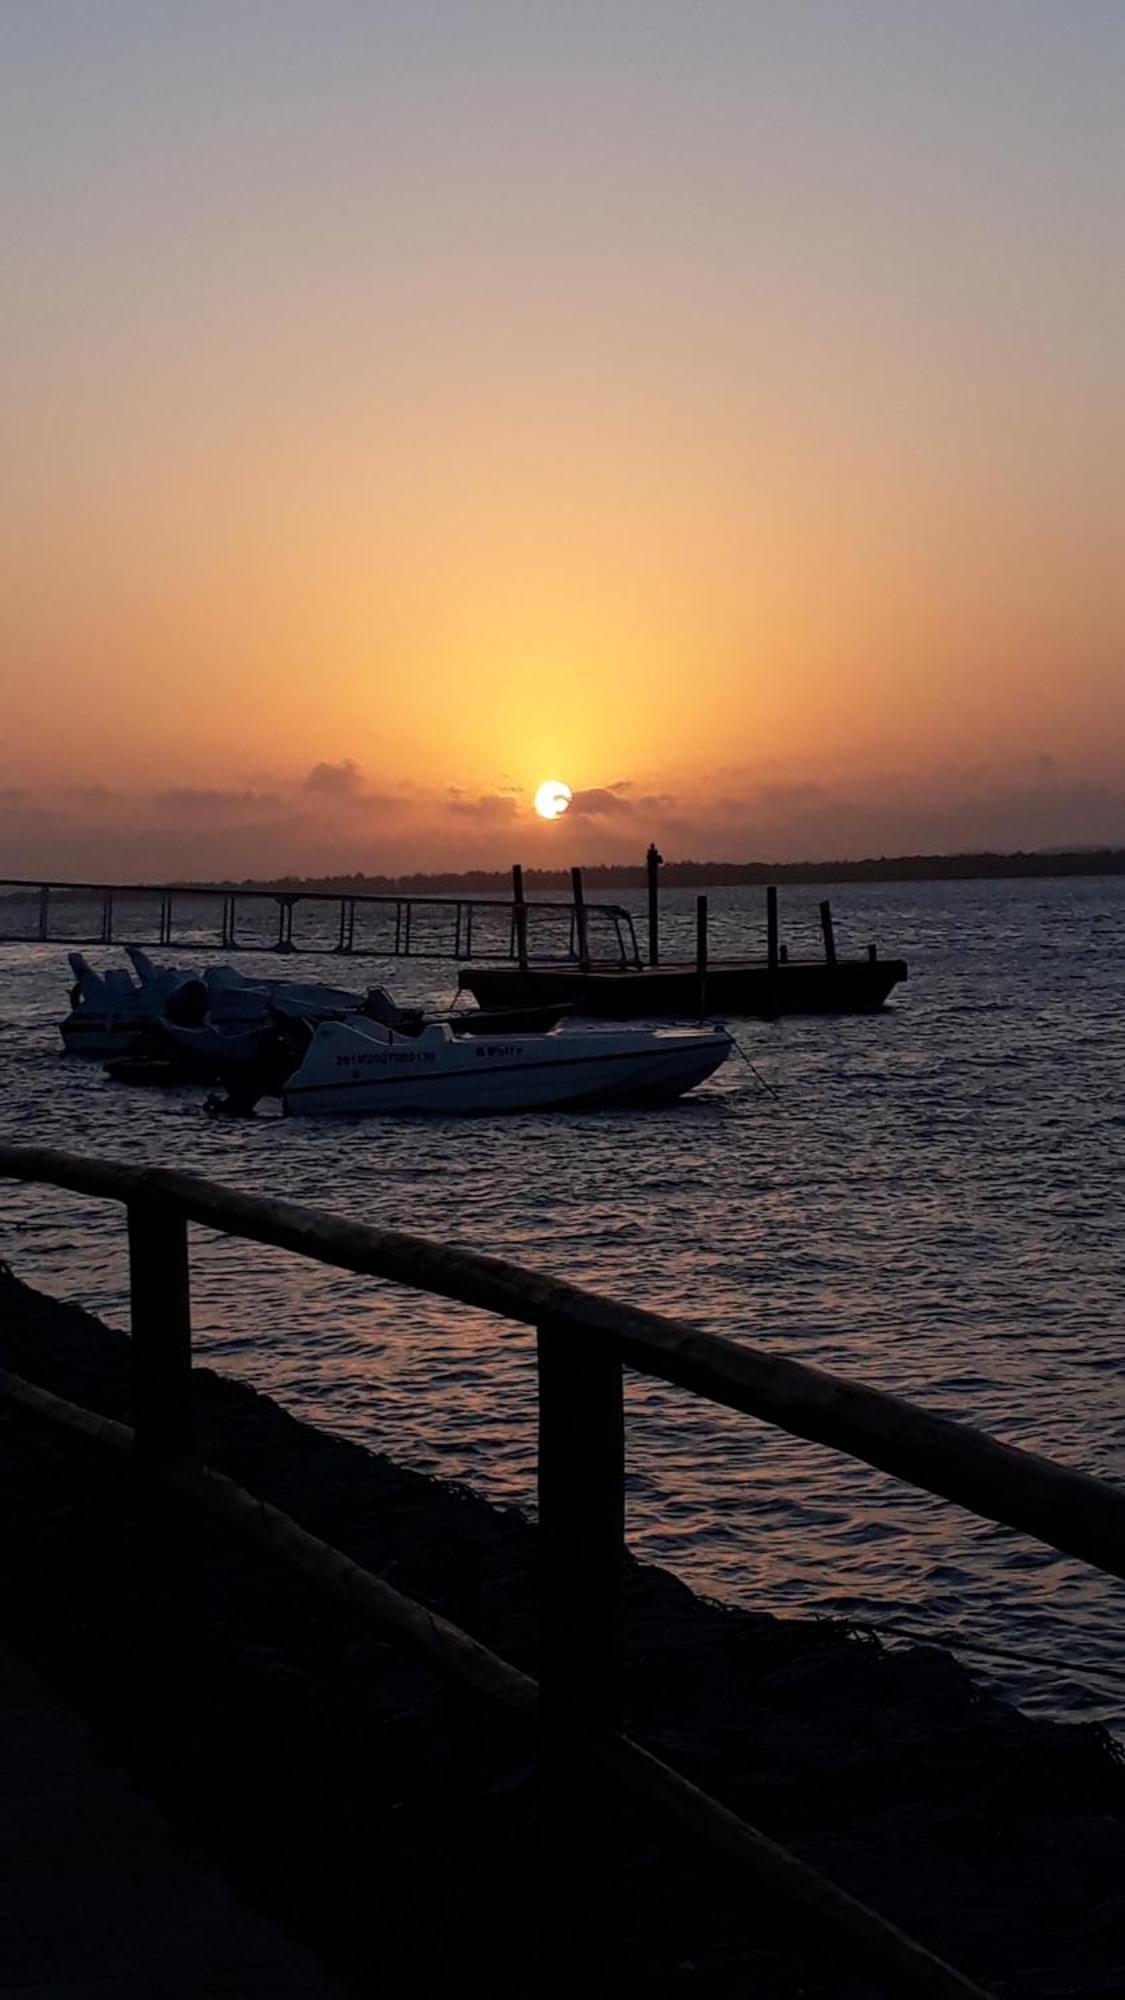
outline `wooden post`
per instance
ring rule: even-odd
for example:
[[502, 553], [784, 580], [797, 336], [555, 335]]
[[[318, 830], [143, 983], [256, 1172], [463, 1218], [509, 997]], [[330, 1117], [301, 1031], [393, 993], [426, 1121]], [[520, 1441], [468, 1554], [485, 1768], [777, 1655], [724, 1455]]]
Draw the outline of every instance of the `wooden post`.
[[824, 945], [826, 963], [830, 966], [835, 966], [837, 962], [837, 955], [830, 901], [826, 899], [820, 902], [819, 909]]
[[648, 905], [648, 962], [651, 967], [659, 966], [659, 881], [658, 872], [663, 860], [654, 843], [647, 849], [646, 862]]
[[706, 1012], [706, 989], [708, 965], [708, 897], [704, 894], [696, 897], [696, 967], [699, 978], [700, 996], [700, 1018]]
[[49, 934], [49, 904], [50, 890], [49, 885], [43, 885], [39, 891], [38, 932], [40, 941], [47, 941]]
[[621, 1361], [614, 1340], [549, 1322], [538, 1330], [539, 1432], [538, 1480], [540, 1631], [539, 1690], [539, 1790], [542, 1893], [553, 1942], [572, 1966], [599, 1964], [618, 1937], [621, 1854], [619, 1746], [622, 1718], [622, 1600], [624, 1532], [624, 1417]]
[[517, 962], [521, 971], [526, 971], [528, 967], [527, 922], [527, 914], [524, 894], [523, 873], [521, 864], [514, 864], [512, 870], [513, 896], [513, 914]]
[[131, 1197], [128, 1206], [134, 1419], [138, 1457], [154, 1460], [189, 1451], [191, 1441], [191, 1337], [186, 1219], [181, 1211], [165, 1197], [143, 1194]]
[[708, 896], [698, 895], [696, 901], [696, 968], [701, 978], [705, 978], [708, 967]]
[[580, 970], [588, 971], [590, 967], [588, 940], [588, 920], [584, 897], [584, 892], [581, 868], [573, 867], [571, 871], [572, 888], [577, 938], [577, 948]]
[[779, 962], [778, 941], [778, 901], [776, 885], [769, 885], [766, 892], [767, 900], [767, 957], [768, 967], [771, 974], [777, 971]]

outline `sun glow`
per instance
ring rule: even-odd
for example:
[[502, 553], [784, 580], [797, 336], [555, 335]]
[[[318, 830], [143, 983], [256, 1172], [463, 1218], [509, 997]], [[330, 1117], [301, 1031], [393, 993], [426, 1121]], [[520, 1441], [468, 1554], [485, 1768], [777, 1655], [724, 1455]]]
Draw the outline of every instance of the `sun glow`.
[[550, 779], [540, 784], [536, 791], [534, 799], [534, 807], [537, 814], [547, 820], [554, 820], [565, 814], [571, 804], [572, 796], [571, 788], [562, 781]]

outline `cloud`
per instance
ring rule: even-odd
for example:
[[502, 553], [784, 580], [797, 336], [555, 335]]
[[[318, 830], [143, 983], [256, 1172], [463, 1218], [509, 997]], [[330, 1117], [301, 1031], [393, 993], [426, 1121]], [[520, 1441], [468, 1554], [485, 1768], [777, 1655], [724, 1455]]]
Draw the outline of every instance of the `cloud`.
[[639, 860], [651, 838], [671, 860], [693, 855], [733, 861], [854, 859], [869, 855], [1125, 845], [1125, 775], [1111, 767], [1102, 778], [1047, 767], [1033, 752], [1019, 764], [996, 761], [922, 769], [851, 769], [837, 777], [783, 770], [776, 762], [716, 772], [710, 782], [685, 780], [675, 794], [658, 788], [665, 774], [579, 789], [566, 820], [551, 830], [531, 816], [529, 799], [504, 776], [486, 790], [434, 781], [405, 782], [379, 795], [356, 760], [345, 758], [286, 775], [216, 772], [217, 784], [176, 784], [158, 792], [116, 792], [97, 783], [29, 789], [25, 773], [10, 766], [0, 787], [3, 864], [12, 876], [109, 879], [214, 878], [350, 872], [410, 873], [419, 869], [503, 865], [518, 834], [530, 862]]
[[619, 783], [611, 786], [583, 789], [574, 792], [568, 812], [577, 816], [603, 817], [615, 815], [630, 814], [635, 810], [632, 802], [620, 794], [627, 788], [624, 784]]
[[356, 800], [362, 795], [362, 771], [354, 759], [347, 758], [335, 763], [326, 761], [319, 762], [311, 768], [303, 782], [303, 790], [334, 799]]
[[159, 808], [183, 815], [276, 812], [283, 802], [277, 793], [260, 793], [250, 790], [230, 790], [207, 788], [176, 787], [155, 795], [154, 802]]
[[6, 825], [17, 830], [45, 825], [55, 820], [55, 812], [50, 803], [40, 800], [22, 787], [0, 788], [0, 817]]
[[84, 784], [68, 787], [64, 794], [65, 799], [81, 804], [94, 807], [115, 803], [121, 798], [121, 794], [108, 786], [101, 784]]
[[[329, 805], [396, 811], [412, 803], [409, 793], [386, 793], [369, 790], [365, 785], [363, 770], [354, 759], [346, 758], [336, 762], [320, 761], [310, 769], [300, 786], [301, 791]], [[415, 788], [410, 788], [419, 797], [426, 795]]]
[[518, 800], [509, 794], [493, 793], [471, 798], [458, 791], [448, 801], [448, 811], [455, 815], [487, 822], [497, 823], [511, 820], [518, 812]]

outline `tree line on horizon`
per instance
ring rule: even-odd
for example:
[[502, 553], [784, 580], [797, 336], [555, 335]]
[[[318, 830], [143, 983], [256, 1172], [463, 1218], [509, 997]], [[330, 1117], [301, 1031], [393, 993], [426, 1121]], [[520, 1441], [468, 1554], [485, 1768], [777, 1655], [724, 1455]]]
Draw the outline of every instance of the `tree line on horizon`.
[[[662, 863], [659, 880], [665, 887], [689, 887], [934, 880], [941, 881], [1125, 875], [1125, 849], [1119, 848], [902, 856], [814, 862], [728, 862], [685, 860]], [[511, 886], [510, 869], [415, 872], [398, 876], [356, 873], [222, 882], [218, 887], [351, 894], [495, 893]], [[605, 863], [582, 866], [583, 883], [591, 890], [644, 887], [647, 879], [645, 863]], [[525, 889], [570, 890], [570, 868], [524, 868]]]

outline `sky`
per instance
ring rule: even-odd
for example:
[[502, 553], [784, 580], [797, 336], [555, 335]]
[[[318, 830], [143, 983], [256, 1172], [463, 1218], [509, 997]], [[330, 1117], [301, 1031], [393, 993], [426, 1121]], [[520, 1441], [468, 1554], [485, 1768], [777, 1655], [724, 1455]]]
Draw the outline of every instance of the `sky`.
[[[256, 0], [0, 0], [0, 231], [5, 289], [0, 371], [0, 874], [120, 880], [637, 859], [653, 837], [669, 858], [776, 859], [1125, 842], [1125, 9], [1115, 0]], [[551, 776], [574, 788], [572, 811], [551, 826], [534, 818], [532, 792]]]

